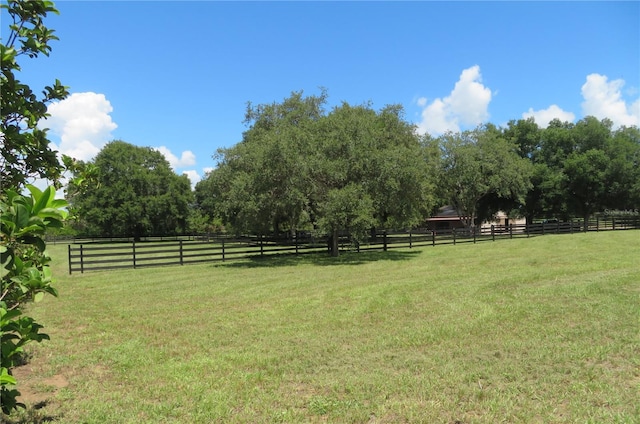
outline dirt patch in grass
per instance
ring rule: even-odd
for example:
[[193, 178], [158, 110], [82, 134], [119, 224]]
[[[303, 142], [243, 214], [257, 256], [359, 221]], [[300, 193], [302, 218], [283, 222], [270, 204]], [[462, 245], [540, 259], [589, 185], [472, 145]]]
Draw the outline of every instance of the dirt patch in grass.
[[18, 388], [20, 393], [19, 401], [30, 407], [35, 407], [46, 404], [56, 395], [59, 390], [68, 386], [69, 384], [66, 378], [60, 374], [45, 378], [40, 377], [37, 372], [37, 367], [30, 363], [25, 365], [18, 367], [13, 370], [13, 374], [19, 382]]

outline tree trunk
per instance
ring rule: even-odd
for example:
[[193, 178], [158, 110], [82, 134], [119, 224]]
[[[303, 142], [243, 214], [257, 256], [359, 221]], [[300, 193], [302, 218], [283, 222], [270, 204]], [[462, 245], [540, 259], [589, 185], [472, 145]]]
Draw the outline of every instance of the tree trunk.
[[338, 257], [339, 255], [339, 241], [338, 230], [334, 229], [330, 238], [331, 256], [334, 257]]
[[590, 214], [586, 213], [583, 216], [583, 231], [586, 232], [588, 231], [589, 220], [590, 218]]

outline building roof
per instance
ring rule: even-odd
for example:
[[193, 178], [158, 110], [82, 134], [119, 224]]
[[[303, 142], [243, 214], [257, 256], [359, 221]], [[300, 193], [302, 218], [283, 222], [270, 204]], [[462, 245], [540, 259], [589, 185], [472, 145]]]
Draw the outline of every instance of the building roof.
[[427, 221], [455, 221], [464, 219], [467, 217], [460, 216], [459, 212], [452, 206], [448, 205], [439, 208], [437, 215], [435, 215], [427, 219]]

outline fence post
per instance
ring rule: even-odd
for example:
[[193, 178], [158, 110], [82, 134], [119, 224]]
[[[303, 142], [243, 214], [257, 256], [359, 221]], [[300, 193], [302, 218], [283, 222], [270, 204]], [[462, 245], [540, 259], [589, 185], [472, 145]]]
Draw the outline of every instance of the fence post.
[[412, 234], [410, 230], [409, 232], [409, 247], [411, 250], [412, 246]]
[[[597, 216], [596, 221], [596, 232], [599, 232], [599, 219]], [[587, 221], [586, 226], [588, 229], [588, 223]]]
[[183, 242], [181, 239], [179, 242], [179, 249], [180, 261], [180, 265], [183, 265]]
[[452, 229], [453, 241], [454, 246], [456, 243], [456, 235], [455, 228]]
[[557, 223], [556, 228], [556, 234], [559, 234], [560, 225], [560, 221], [558, 218], [556, 225]]
[[474, 226], [473, 228], [472, 226], [473, 238], [473, 242], [475, 245], [476, 241], [476, 229], [478, 229]]
[[615, 221], [615, 217], [612, 217], [612, 229], [615, 230], [616, 228]]
[[530, 224], [531, 223], [527, 222], [525, 224], [525, 229], [527, 236], [528, 239], [530, 236], [530, 232], [529, 228]]
[[509, 231], [510, 239], [514, 238], [513, 237], [513, 224], [509, 224]]
[[383, 233], [383, 251], [387, 252], [387, 232], [386, 229]]
[[435, 230], [432, 230], [432, 246], [435, 246]]
[[263, 235], [261, 234], [259, 235], [260, 243], [260, 255], [263, 256], [264, 254], [263, 239]]
[[574, 231], [573, 230], [573, 222], [571, 218], [569, 222], [570, 226], [570, 232], [572, 235]]
[[491, 231], [492, 241], [495, 241], [495, 227], [493, 223], [491, 226]]
[[296, 231], [295, 236], [295, 252], [297, 256], [298, 254], [298, 243], [299, 233], [300, 232]]
[[83, 246], [81, 243], [80, 248], [80, 257], [81, 273], [85, 272], [84, 271], [84, 263], [83, 250]]
[[69, 272], [70, 276], [72, 273], [72, 257], [71, 248], [71, 244], [69, 244], [68, 247], [68, 256]]
[[134, 270], [136, 267], [136, 254], [135, 243], [135, 239], [132, 244], [132, 248], [133, 264]]

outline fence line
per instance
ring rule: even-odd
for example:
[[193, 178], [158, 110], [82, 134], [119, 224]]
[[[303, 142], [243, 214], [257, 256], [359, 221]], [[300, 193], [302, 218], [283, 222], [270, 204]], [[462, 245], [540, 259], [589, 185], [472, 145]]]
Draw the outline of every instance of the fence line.
[[[97, 241], [68, 244], [68, 255], [69, 273], [124, 268], [137, 268], [168, 265], [183, 265], [195, 263], [224, 261], [279, 254], [299, 254], [326, 252], [329, 244], [327, 237], [316, 238], [300, 233], [295, 237], [287, 239], [263, 236], [235, 238], [223, 237], [198, 237], [192, 236], [176, 237], [168, 241], [144, 241], [96, 242]], [[347, 236], [342, 236], [339, 245], [341, 251], [353, 250], [357, 252], [442, 245], [446, 244], [475, 243], [510, 238], [530, 237], [539, 235], [576, 233], [587, 231], [604, 231], [634, 229], [640, 229], [640, 217], [601, 219], [590, 220], [586, 224], [582, 221], [496, 226], [477, 228], [473, 231], [468, 229], [429, 230], [425, 229], [397, 232], [382, 231], [364, 242], [353, 245]]]

